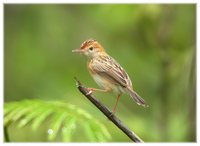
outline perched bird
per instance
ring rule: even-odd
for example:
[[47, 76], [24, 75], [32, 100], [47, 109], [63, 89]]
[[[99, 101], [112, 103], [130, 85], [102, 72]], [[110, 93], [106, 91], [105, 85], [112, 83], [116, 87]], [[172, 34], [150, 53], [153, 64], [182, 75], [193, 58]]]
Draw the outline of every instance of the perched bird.
[[113, 91], [117, 93], [118, 95], [113, 111], [114, 114], [120, 97], [122, 93], [128, 93], [133, 100], [139, 105], [146, 107], [145, 101], [132, 89], [132, 83], [127, 73], [126, 72], [117, 61], [107, 54], [102, 46], [94, 39], [90, 39], [85, 41], [84, 41], [79, 49], [72, 50], [72, 52], [77, 52], [85, 55], [88, 57], [88, 61], [87, 66], [90, 73], [96, 82], [102, 89], [88, 88], [90, 92], [87, 94], [91, 94], [93, 91], [97, 91], [106, 92]]

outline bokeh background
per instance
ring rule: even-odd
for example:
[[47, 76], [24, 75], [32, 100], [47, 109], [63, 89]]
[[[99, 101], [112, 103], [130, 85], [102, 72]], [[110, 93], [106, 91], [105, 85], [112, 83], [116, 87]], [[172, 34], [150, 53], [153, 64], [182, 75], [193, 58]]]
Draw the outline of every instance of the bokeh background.
[[[73, 54], [70, 50], [80, 47], [81, 43], [87, 39], [92, 38], [97, 39], [105, 48], [107, 52], [120, 63], [127, 72], [132, 80], [134, 89], [144, 98], [149, 105], [149, 108], [143, 108], [134, 103], [129, 96], [123, 95], [119, 103], [116, 115], [131, 129], [146, 142], [181, 142], [196, 141], [196, 5], [192, 4], [80, 4], [16, 4], [4, 4], [4, 103], [10, 102], [37, 99], [47, 101], [59, 101], [72, 104], [88, 112], [104, 124], [112, 136], [111, 142], [130, 142], [129, 138], [125, 135], [110, 122], [87, 100], [78, 91], [75, 84], [74, 77], [76, 77], [89, 87], [98, 87], [87, 71], [86, 65], [87, 59], [79, 54]], [[46, 138], [44, 128], [40, 128], [37, 132], [33, 132], [28, 125], [24, 128], [19, 128], [13, 124], [7, 128], [11, 141], [48, 141]], [[95, 93], [99, 100], [112, 110], [116, 99], [116, 95], [112, 93], [107, 94], [103, 93]], [[88, 142], [80, 133], [78, 140], [77, 137], [71, 140], [75, 142]], [[81, 129], [77, 128], [75, 133], [79, 133]], [[60, 141], [58, 137], [56, 141]]]

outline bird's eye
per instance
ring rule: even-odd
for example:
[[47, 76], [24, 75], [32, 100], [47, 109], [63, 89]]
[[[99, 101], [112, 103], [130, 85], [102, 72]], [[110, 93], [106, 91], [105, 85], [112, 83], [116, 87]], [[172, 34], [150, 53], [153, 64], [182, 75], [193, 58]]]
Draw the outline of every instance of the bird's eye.
[[92, 51], [93, 49], [93, 47], [90, 47], [89, 50]]

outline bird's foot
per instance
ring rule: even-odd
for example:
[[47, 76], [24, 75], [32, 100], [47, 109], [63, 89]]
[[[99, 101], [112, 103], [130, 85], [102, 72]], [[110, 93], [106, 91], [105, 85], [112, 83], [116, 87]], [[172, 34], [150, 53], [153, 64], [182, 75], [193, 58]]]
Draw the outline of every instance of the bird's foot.
[[87, 88], [88, 92], [87, 91], [86, 95], [91, 95], [93, 91], [91, 88]]

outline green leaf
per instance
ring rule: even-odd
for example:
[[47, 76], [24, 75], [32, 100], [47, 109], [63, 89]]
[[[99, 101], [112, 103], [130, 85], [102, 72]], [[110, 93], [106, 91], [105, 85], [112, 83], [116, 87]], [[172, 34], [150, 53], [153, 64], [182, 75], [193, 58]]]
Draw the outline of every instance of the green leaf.
[[110, 134], [104, 125], [99, 123], [101, 131], [102, 134], [103, 132], [103, 134], [107, 139], [111, 139], [112, 138]]
[[72, 138], [73, 134], [74, 130], [75, 132], [76, 124], [76, 119], [72, 117], [69, 117], [65, 122], [65, 123], [62, 129], [62, 140], [66, 142], [70, 142]]
[[7, 104], [4, 104], [4, 115], [8, 114], [8, 113], [20, 105], [14, 102], [11, 103]]
[[88, 120], [92, 119], [92, 116], [85, 111], [81, 109], [77, 109], [77, 113], [81, 115], [81, 116], [85, 116], [83, 117], [90, 119]]
[[94, 133], [96, 134], [95, 135], [98, 141], [101, 142], [105, 142], [106, 141], [106, 137], [104, 136], [102, 132], [98, 131]]
[[88, 123], [88, 122], [84, 124], [84, 126], [85, 132], [88, 137], [88, 138], [91, 142], [95, 142], [96, 140], [96, 138], [93, 130], [90, 123]]
[[38, 108], [34, 110], [30, 113], [29, 113], [19, 122], [18, 127], [21, 128], [27, 124], [33, 119], [42, 113], [44, 110], [42, 107], [38, 107]]
[[61, 135], [62, 141], [68, 141], [68, 142], [72, 141], [73, 133], [77, 130], [78, 133], [77, 125], [84, 127], [83, 131], [87, 134], [85, 136], [91, 141], [95, 142], [96, 141], [105, 141], [111, 137], [105, 126], [100, 122], [95, 119], [90, 114], [78, 107], [72, 104], [61, 102], [56, 101], [56, 102], [52, 101], [44, 102], [46, 101], [36, 100], [23, 100], [25, 101], [13, 102], [5, 103], [4, 108], [4, 125], [8, 126], [8, 123], [14, 122], [16, 123], [17, 121], [17, 126], [20, 128], [30, 123], [32, 130], [37, 130], [41, 124], [43, 124], [45, 120], [49, 119], [50, 123], [48, 130], [48, 134], [47, 137], [49, 141], [55, 140], [56, 136], [61, 132]]
[[34, 120], [32, 124], [32, 129], [35, 130], [40, 126], [38, 125], [41, 125], [44, 120], [51, 114], [53, 113], [53, 109], [50, 108], [48, 109], [42, 113], [36, 118]]
[[106, 133], [108, 131], [105, 131], [104, 126], [103, 128], [102, 124], [95, 120], [92, 122], [90, 122], [90, 125], [93, 132], [93, 134], [95, 137], [97, 141], [101, 142], [105, 141], [110, 138], [111, 138], [110, 134]]
[[21, 110], [19, 110], [14, 116], [13, 114], [13, 119], [12, 117], [13, 121], [16, 121], [24, 115], [32, 110], [32, 107], [31, 106], [27, 107], [25, 107], [21, 106]]
[[23, 107], [17, 106], [15, 107], [17, 108], [15, 108], [7, 114], [7, 115], [4, 119], [4, 125], [7, 125], [10, 121], [11, 123], [13, 119], [12, 119], [14, 115], [18, 113]]
[[48, 134], [48, 140], [53, 140], [56, 136], [60, 127], [61, 127], [63, 121], [67, 116], [68, 114], [64, 112], [61, 113], [57, 114], [56, 114], [53, 116], [51, 124], [49, 128], [50, 129], [54, 132], [50, 134]]

